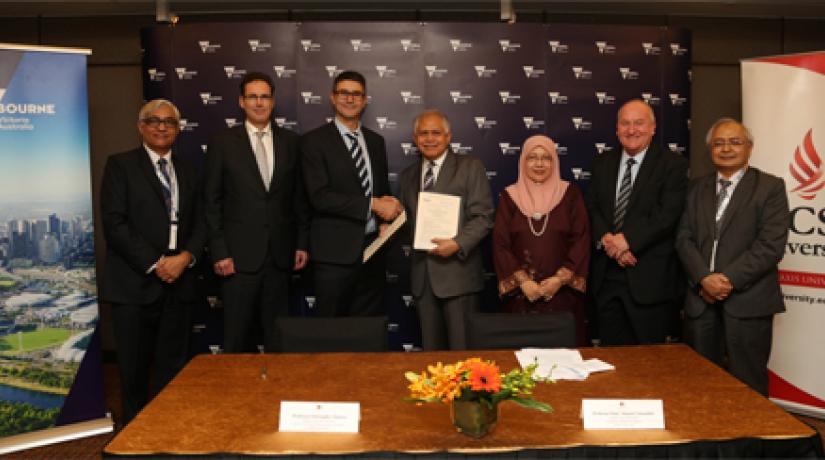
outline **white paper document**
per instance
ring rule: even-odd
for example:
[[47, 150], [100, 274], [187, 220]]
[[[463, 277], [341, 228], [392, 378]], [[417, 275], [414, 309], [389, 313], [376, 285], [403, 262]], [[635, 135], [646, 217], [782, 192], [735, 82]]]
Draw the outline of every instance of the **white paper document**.
[[383, 246], [386, 242], [406, 221], [406, 212], [402, 211], [384, 231], [384, 233], [374, 240], [363, 252], [363, 262], [365, 262], [377, 251]]
[[291, 401], [280, 401], [279, 432], [309, 432], [332, 433], [358, 433], [360, 418], [360, 402], [313, 402]]
[[584, 429], [664, 429], [663, 401], [658, 399], [582, 399], [582, 413]]
[[535, 374], [538, 377], [559, 380], [585, 380], [591, 373], [600, 371], [615, 370], [614, 366], [595, 358], [584, 361], [578, 350], [570, 349], [553, 349], [525, 348], [515, 352], [518, 361], [522, 368], [534, 363], [538, 363]]
[[413, 246], [415, 250], [424, 250], [428, 251], [437, 246], [430, 241], [434, 238], [452, 238], [457, 235], [461, 208], [461, 198], [453, 195], [429, 192], [419, 192]]

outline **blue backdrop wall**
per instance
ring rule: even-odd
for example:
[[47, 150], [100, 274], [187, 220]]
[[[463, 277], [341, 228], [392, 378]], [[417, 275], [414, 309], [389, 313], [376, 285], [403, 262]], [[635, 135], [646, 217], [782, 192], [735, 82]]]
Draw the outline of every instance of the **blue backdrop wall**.
[[[398, 172], [418, 158], [411, 136], [413, 117], [427, 108], [440, 108], [451, 119], [454, 152], [479, 156], [485, 164], [495, 197], [516, 178], [521, 143], [531, 135], [543, 132], [558, 143], [562, 177], [586, 190], [592, 157], [617, 147], [615, 132], [616, 111], [623, 102], [633, 98], [645, 99], [656, 111], [658, 127], [654, 141], [685, 155], [689, 138], [690, 36], [687, 30], [661, 27], [630, 27], [551, 24], [318, 22], [314, 23], [225, 23], [151, 27], [143, 30], [145, 98], [167, 97], [179, 106], [185, 121], [176, 150], [202, 166], [209, 136], [244, 119], [237, 102], [239, 80], [251, 70], [268, 72], [276, 83], [276, 124], [302, 133], [328, 121], [333, 114], [328, 99], [333, 77], [342, 70], [355, 69], [366, 75], [370, 102], [362, 122], [386, 137], [391, 183], [395, 190]], [[397, 239], [389, 250], [386, 300], [390, 322], [391, 349], [409, 348], [420, 344], [418, 326], [408, 288], [409, 243]], [[220, 342], [220, 303], [210, 299], [195, 323], [196, 353]], [[296, 276], [292, 311], [299, 315], [310, 314], [314, 300], [308, 276]], [[487, 257], [487, 286], [482, 302], [487, 311], [499, 308], [492, 265]], [[203, 285], [213, 295], [217, 293], [216, 280], [205, 272]]]

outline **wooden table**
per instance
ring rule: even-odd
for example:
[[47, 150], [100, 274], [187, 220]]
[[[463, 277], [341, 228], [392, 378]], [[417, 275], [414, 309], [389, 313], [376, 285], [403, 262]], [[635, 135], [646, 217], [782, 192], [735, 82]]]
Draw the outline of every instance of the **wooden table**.
[[[819, 442], [816, 432], [683, 345], [580, 349], [584, 358], [598, 357], [616, 366], [616, 370], [593, 374], [584, 382], [562, 381], [555, 384], [539, 384], [535, 397], [554, 406], [553, 414], [537, 413], [507, 402], [501, 404], [498, 426], [484, 438], [474, 439], [457, 432], [451, 425], [448, 406], [440, 404], [413, 405], [403, 400], [408, 394], [404, 371], [422, 371], [426, 365], [440, 361], [450, 363], [473, 356], [496, 360], [504, 372], [518, 365], [511, 351], [461, 352], [201, 355], [196, 357], [104, 450], [105, 455], [199, 455], [220, 454], [255, 455], [407, 453], [500, 453], [526, 450], [569, 449], [586, 456], [590, 449], [619, 449], [636, 446], [650, 446], [662, 455], [672, 446], [701, 446], [711, 443], [730, 443], [749, 440], [761, 446], [772, 443], [790, 455], [788, 445], [808, 451], [811, 441]], [[278, 433], [279, 402], [283, 400], [326, 401], [360, 401], [362, 416], [359, 434]], [[583, 430], [579, 413], [582, 398], [628, 398], [663, 399], [666, 430]], [[263, 367], [268, 371], [265, 380], [260, 376]], [[635, 455], [628, 449], [622, 456]]]

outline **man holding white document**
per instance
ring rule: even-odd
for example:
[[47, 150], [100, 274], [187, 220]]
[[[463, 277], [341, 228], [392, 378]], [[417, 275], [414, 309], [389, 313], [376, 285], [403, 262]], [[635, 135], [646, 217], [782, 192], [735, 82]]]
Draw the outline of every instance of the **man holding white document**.
[[424, 111], [414, 122], [414, 139], [422, 159], [403, 170], [400, 180], [400, 200], [406, 211], [410, 229], [414, 231], [411, 270], [411, 288], [420, 320], [424, 350], [466, 349], [466, 333], [467, 315], [479, 307], [478, 293], [483, 290], [483, 270], [480, 244], [493, 227], [493, 208], [490, 188], [483, 163], [473, 156], [457, 155], [449, 149], [451, 135], [449, 121], [441, 111]]

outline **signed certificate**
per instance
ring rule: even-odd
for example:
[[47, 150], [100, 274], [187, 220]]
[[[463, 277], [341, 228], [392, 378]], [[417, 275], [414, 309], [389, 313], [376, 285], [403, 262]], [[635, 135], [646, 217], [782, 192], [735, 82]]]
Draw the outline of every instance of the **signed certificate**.
[[430, 241], [434, 238], [452, 238], [457, 235], [461, 208], [461, 198], [457, 196], [430, 192], [419, 192], [413, 248], [417, 250], [429, 250], [437, 246]]

